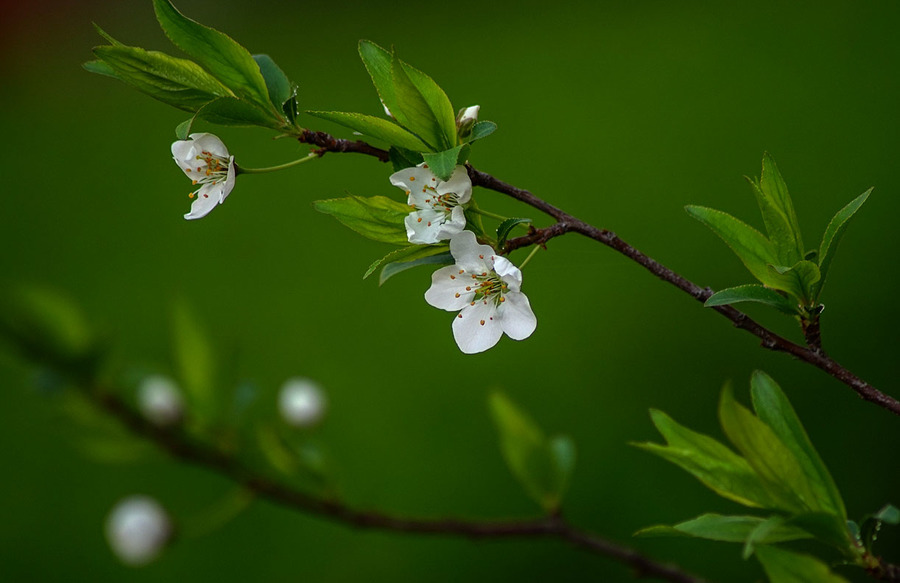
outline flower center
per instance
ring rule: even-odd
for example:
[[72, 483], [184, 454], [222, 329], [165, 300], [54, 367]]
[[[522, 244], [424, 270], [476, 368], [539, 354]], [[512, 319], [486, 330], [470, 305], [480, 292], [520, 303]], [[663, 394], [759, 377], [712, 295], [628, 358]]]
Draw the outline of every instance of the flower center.
[[475, 294], [474, 301], [492, 301], [497, 305], [505, 301], [505, 295], [508, 291], [508, 284], [504, 282], [496, 272], [492, 271], [470, 276], [479, 284], [475, 289]]
[[195, 169], [195, 175], [194, 182], [201, 184], [215, 184], [226, 180], [230, 161], [229, 159], [218, 156], [207, 151], [203, 151], [195, 158], [200, 162]]
[[425, 203], [431, 206], [432, 210], [446, 214], [451, 211], [454, 207], [459, 206], [459, 199], [457, 194], [452, 192], [443, 194], [438, 194], [436, 188], [427, 185], [423, 190], [431, 192], [431, 196], [425, 199]]

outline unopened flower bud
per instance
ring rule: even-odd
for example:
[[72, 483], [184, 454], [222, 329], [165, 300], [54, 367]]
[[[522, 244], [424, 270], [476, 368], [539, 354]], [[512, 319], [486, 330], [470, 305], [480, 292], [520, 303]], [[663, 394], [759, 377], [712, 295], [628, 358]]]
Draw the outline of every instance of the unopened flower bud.
[[153, 560], [165, 546], [171, 537], [172, 529], [168, 516], [161, 506], [152, 498], [138, 495], [121, 500], [112, 510], [106, 521], [106, 536], [113, 551], [123, 563], [134, 566], [144, 565]]
[[288, 424], [298, 427], [306, 427], [316, 424], [324, 414], [326, 406], [324, 394], [319, 386], [311, 380], [303, 378], [291, 378], [286, 381], [282, 387], [279, 396], [279, 409], [282, 416]]
[[459, 110], [456, 120], [458, 130], [458, 134], [460, 138], [464, 139], [470, 135], [472, 128], [477, 121], [480, 108], [480, 106], [476, 105]]
[[138, 388], [137, 400], [139, 409], [143, 416], [156, 425], [165, 426], [174, 424], [182, 419], [184, 406], [183, 400], [178, 388], [174, 382], [167, 377], [159, 375], [152, 375], [144, 378]]

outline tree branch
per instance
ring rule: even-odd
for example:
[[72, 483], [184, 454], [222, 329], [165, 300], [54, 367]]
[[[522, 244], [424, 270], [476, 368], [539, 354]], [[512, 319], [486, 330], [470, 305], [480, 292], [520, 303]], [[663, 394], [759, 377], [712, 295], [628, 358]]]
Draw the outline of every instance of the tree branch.
[[153, 442], [157, 446], [179, 460], [203, 467], [229, 479], [260, 497], [292, 509], [357, 528], [413, 534], [457, 536], [474, 539], [537, 538], [554, 538], [564, 540], [575, 546], [632, 567], [637, 577], [649, 577], [676, 583], [705, 583], [701, 579], [686, 572], [674, 565], [657, 562], [632, 549], [577, 529], [559, 515], [538, 518], [500, 521], [480, 521], [449, 518], [443, 519], [399, 517], [380, 512], [354, 509], [336, 500], [322, 499], [293, 489], [259, 474], [228, 454], [193, 438], [179, 428], [162, 428], [151, 423], [134, 411], [119, 397], [110, 390], [96, 389], [86, 394], [94, 403], [116, 418], [130, 431]]
[[[551, 239], [569, 232], [575, 232], [606, 245], [640, 265], [660, 279], [673, 285], [703, 304], [714, 292], [709, 288], [702, 288], [628, 244], [613, 232], [595, 227], [546, 202], [528, 191], [514, 186], [467, 165], [468, 174], [474, 186], [480, 186], [511, 197], [545, 213], [554, 219], [556, 223], [544, 229], [537, 229], [526, 235], [508, 240], [502, 252], [508, 253], [515, 249], [534, 244], [543, 245]], [[735, 327], [745, 330], [761, 339], [761, 346], [770, 350], [787, 353], [826, 372], [855, 391], [861, 399], [875, 404], [895, 414], [900, 416], [900, 401], [880, 391], [825, 355], [817, 337], [810, 347], [800, 346], [767, 329], [740, 311], [730, 306], [716, 306], [711, 308], [731, 321]], [[353, 152], [373, 156], [384, 162], [389, 160], [388, 152], [361, 141], [352, 142], [335, 138], [325, 133], [305, 130], [299, 138], [301, 142], [319, 146], [318, 152], [322, 155], [327, 152]]]

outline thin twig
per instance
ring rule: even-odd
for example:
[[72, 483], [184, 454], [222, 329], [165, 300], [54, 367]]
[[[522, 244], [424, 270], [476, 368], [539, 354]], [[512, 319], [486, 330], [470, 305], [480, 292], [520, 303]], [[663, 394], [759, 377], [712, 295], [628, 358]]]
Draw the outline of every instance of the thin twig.
[[[513, 186], [467, 164], [468, 173], [473, 184], [507, 195], [547, 214], [556, 220], [555, 224], [543, 229], [536, 229], [526, 235], [508, 240], [502, 252], [508, 253], [515, 249], [535, 244], [543, 245], [551, 239], [569, 232], [576, 232], [608, 246], [637, 263], [661, 279], [680, 289], [698, 301], [705, 302], [714, 292], [709, 288], [702, 288], [628, 244], [613, 232], [595, 227], [546, 202], [529, 191]], [[787, 353], [826, 372], [855, 391], [861, 398], [900, 416], [900, 401], [880, 391], [826, 355], [816, 334], [809, 347], [800, 346], [769, 330], [732, 306], [714, 306], [714, 310], [731, 321], [737, 328], [745, 330], [761, 339], [761, 346], [770, 350]], [[327, 152], [352, 152], [373, 156], [386, 163], [389, 159], [388, 152], [361, 141], [340, 140], [326, 133], [304, 130], [299, 140], [319, 147], [320, 156]], [[819, 325], [817, 320], [816, 333]]]
[[473, 539], [536, 538], [555, 538], [567, 541], [575, 546], [632, 567], [637, 577], [650, 577], [675, 583], [704, 583], [704, 580], [690, 574], [673, 565], [657, 562], [632, 549], [575, 528], [559, 515], [528, 519], [497, 521], [481, 521], [449, 518], [443, 519], [400, 517], [380, 512], [354, 509], [336, 500], [319, 498], [293, 489], [259, 474], [230, 455], [192, 437], [178, 428], [167, 429], [152, 424], [133, 410], [116, 394], [108, 390], [96, 390], [88, 395], [94, 402], [116, 418], [133, 433], [148, 439], [177, 459], [206, 468], [233, 481], [258, 496], [292, 509], [357, 528], [381, 530], [413, 534], [456, 536]]

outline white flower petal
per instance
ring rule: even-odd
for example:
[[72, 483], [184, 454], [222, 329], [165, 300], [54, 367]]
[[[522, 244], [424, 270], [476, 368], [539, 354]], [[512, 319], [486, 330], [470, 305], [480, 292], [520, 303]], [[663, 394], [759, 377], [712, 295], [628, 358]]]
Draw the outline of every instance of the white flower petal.
[[501, 256], [495, 256], [493, 264], [494, 270], [508, 286], [509, 291], [516, 292], [520, 290], [522, 279], [522, 275], [520, 270], [506, 258]]
[[439, 182], [436, 187], [438, 194], [455, 193], [460, 204], [465, 204], [470, 200], [472, 191], [472, 186], [465, 166], [458, 165], [454, 170], [449, 180], [445, 182]]
[[223, 191], [221, 195], [220, 202], [224, 202], [225, 198], [230, 194], [234, 187], [236, 176], [234, 162], [234, 156], [230, 156], [228, 169], [226, 179], [224, 183]]
[[442, 238], [440, 234], [446, 215], [437, 211], [429, 210], [411, 212], [404, 220], [407, 232], [408, 239], [410, 243], [419, 244], [431, 244], [439, 242]]
[[[432, 274], [432, 286], [425, 292], [425, 301], [432, 306], [449, 311], [456, 311], [470, 305], [476, 293], [470, 283], [471, 279], [460, 273], [456, 265], [443, 267]], [[467, 285], [470, 289], [466, 290]]]
[[435, 199], [438, 195], [432, 188], [422, 187], [415, 187], [413, 190], [409, 191], [408, 200], [408, 205], [413, 205], [418, 209], [429, 209], [433, 208], [433, 203], [436, 202]]
[[434, 186], [436, 181], [434, 174], [429, 169], [418, 166], [403, 169], [391, 175], [390, 180], [391, 184], [403, 189], [406, 192], [421, 191], [424, 186]]
[[458, 206], [452, 209], [449, 219], [445, 216], [438, 234], [438, 240], [446, 240], [463, 231], [466, 225], [466, 220], [463, 208]]
[[221, 158], [228, 158], [230, 154], [227, 148], [222, 140], [213, 134], [207, 133], [193, 133], [188, 137], [194, 141], [198, 150], [202, 152], [205, 151]]
[[497, 313], [497, 309], [493, 302], [478, 301], [475, 305], [464, 308], [454, 319], [452, 327], [454, 336], [458, 346], [463, 353], [470, 354], [482, 352], [494, 346], [499, 340], [503, 333]]
[[498, 316], [503, 332], [515, 340], [522, 340], [530, 336], [536, 328], [537, 321], [526, 296], [519, 292], [511, 292], [504, 296], [505, 301], [498, 307]]
[[492, 248], [486, 245], [478, 244], [474, 233], [470, 231], [463, 231], [452, 237], [450, 241], [450, 251], [460, 268], [470, 273], [478, 273], [489, 272], [492, 268], [493, 262], [493, 258], [497, 257]]
[[202, 218], [211, 212], [212, 209], [224, 199], [224, 184], [213, 184], [211, 185], [206, 185], [197, 191], [195, 199], [191, 206], [191, 211], [183, 217], [189, 220]]

